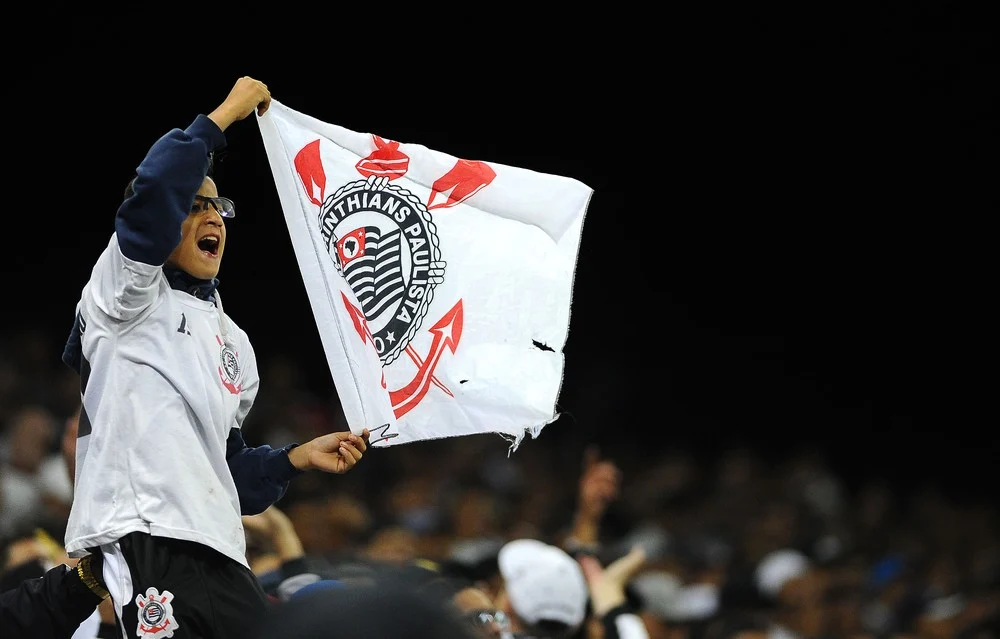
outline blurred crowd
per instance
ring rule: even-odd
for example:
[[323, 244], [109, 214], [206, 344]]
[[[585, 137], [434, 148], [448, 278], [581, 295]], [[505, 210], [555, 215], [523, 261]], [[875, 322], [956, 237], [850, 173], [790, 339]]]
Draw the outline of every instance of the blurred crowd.
[[[349, 475], [308, 474], [296, 479], [283, 499], [262, 514], [244, 518], [248, 541], [248, 560], [277, 607], [290, 607], [324, 591], [338, 593], [345, 606], [380, 623], [392, 617], [365, 584], [391, 583], [399, 610], [406, 591], [429, 593], [447, 602], [485, 636], [543, 636], [538, 609], [553, 597], [563, 603], [565, 627], [552, 630], [552, 636], [600, 638], [612, 630], [601, 622], [613, 607], [641, 621], [641, 629], [618, 628], [621, 637], [682, 638], [1000, 638], [1000, 520], [995, 503], [956, 499], [928, 484], [903, 493], [878, 478], [850, 487], [830, 469], [820, 451], [805, 451], [773, 464], [751, 448], [730, 448], [710, 457], [685, 451], [574, 444], [544, 430], [537, 440], [525, 440], [514, 453], [500, 436], [472, 436], [371, 450]], [[58, 361], [47, 338], [27, 332], [0, 349], [0, 589], [8, 590], [32, 574], [29, 568], [71, 561], [59, 553], [73, 492], [71, 463], [79, 398], [79, 379]], [[346, 428], [335, 396], [321, 397], [306, 389], [296, 362], [278, 356], [262, 363], [262, 392], [243, 429], [247, 444], [280, 446]], [[331, 617], [338, 609], [313, 605], [295, 612], [313, 618], [325, 634], [279, 635], [349, 637]], [[429, 626], [416, 608], [391, 623]], [[106, 610], [95, 614], [90, 639], [111, 621]], [[571, 558], [584, 582], [570, 576], [563, 558]], [[520, 586], [522, 568], [540, 576]], [[374, 624], [367, 636], [412, 636], [381, 634]]]

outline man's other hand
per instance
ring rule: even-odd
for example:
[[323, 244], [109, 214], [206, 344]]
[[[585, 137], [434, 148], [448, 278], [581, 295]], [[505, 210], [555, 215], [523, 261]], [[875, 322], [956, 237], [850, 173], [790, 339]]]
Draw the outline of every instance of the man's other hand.
[[369, 432], [366, 428], [360, 437], [350, 432], [340, 432], [323, 435], [292, 449], [289, 453], [289, 460], [298, 470], [321, 470], [325, 472], [340, 474], [346, 473], [358, 463], [366, 450], [369, 437]]

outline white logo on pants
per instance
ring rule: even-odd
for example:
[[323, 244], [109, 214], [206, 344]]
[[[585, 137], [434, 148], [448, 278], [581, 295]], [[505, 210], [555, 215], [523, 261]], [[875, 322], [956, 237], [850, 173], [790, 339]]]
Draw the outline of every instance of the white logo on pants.
[[166, 590], [161, 594], [156, 587], [149, 587], [145, 595], [139, 594], [135, 601], [139, 609], [138, 614], [138, 622], [136, 634], [140, 639], [165, 639], [173, 637], [174, 631], [179, 627], [173, 615], [172, 602], [174, 595]]

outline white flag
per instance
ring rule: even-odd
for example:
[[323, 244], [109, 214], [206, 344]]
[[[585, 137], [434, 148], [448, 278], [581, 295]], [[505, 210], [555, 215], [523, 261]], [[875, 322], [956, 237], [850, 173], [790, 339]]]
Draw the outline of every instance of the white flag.
[[371, 430], [371, 445], [380, 446], [488, 432], [504, 434], [517, 445], [526, 432], [536, 435], [559, 416], [556, 405], [562, 382], [574, 279], [582, 226], [593, 189], [575, 179], [489, 162], [457, 158], [417, 144], [402, 143], [323, 122], [272, 100], [268, 112], [257, 118], [287, 226], [330, 370], [351, 431]]

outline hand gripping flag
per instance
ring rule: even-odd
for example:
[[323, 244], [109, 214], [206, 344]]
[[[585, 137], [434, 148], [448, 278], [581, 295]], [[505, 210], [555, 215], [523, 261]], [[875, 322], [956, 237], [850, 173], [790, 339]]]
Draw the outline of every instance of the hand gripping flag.
[[459, 158], [416, 144], [409, 144], [323, 122], [272, 100], [269, 110], [257, 118], [292, 244], [334, 383], [351, 431], [369, 428], [375, 447], [478, 433], [501, 433], [517, 445], [527, 432], [536, 437], [544, 426], [556, 420], [579, 244], [592, 189], [575, 179], [489, 162]]

